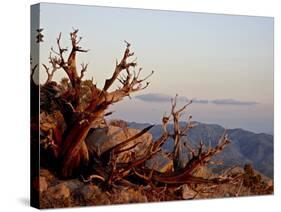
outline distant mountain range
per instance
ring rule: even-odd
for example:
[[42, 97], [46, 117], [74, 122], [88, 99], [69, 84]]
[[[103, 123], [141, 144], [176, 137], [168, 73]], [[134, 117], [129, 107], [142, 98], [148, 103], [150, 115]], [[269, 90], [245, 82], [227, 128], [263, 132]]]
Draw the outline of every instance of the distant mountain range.
[[[210, 166], [214, 172], [219, 172], [225, 168], [230, 167], [234, 165], [238, 165], [242, 167], [247, 163], [251, 163], [255, 169], [263, 174], [268, 177], [273, 178], [273, 135], [262, 133], [255, 133], [241, 129], [228, 129], [227, 132], [229, 138], [231, 142], [219, 155], [215, 156], [214, 161], [224, 161], [223, 165]], [[222, 126], [214, 124], [207, 124], [195, 122], [199, 125], [190, 130], [187, 137], [182, 139], [187, 139], [192, 146], [198, 145], [201, 139], [206, 146], [210, 145], [215, 146], [218, 142], [225, 129]], [[150, 131], [155, 139], [162, 135], [162, 125], [155, 125]], [[127, 124], [131, 128], [142, 129], [146, 127], [151, 124], [146, 124], [131, 122]], [[169, 140], [164, 144], [163, 149], [170, 152], [173, 148], [173, 140]], [[173, 130], [172, 125], [168, 125], [168, 130], [171, 131]], [[185, 124], [183, 121], [180, 125], [184, 126]]]

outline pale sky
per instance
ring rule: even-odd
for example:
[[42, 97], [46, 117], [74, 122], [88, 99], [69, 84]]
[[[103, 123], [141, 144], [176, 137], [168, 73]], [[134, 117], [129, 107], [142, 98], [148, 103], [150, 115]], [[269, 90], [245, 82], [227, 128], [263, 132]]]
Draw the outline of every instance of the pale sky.
[[[131, 49], [135, 52], [139, 66], [143, 68], [143, 73], [150, 73], [152, 69], [156, 73], [150, 78], [151, 84], [146, 90], [134, 95], [151, 94], [172, 96], [176, 94], [187, 97], [212, 101], [230, 99], [230, 104], [203, 104], [195, 103], [189, 108], [195, 120], [210, 123], [216, 123], [229, 128], [243, 128], [258, 132], [273, 132], [273, 76], [274, 40], [273, 36], [274, 24], [273, 18], [267, 17], [256, 17], [183, 12], [131, 9], [42, 3], [40, 11], [40, 27], [44, 28], [44, 41], [41, 45], [40, 54], [41, 62], [47, 62], [50, 47], [56, 45], [56, 36], [62, 31], [62, 46], [70, 46], [69, 32], [74, 28], [79, 28], [79, 32], [83, 39], [80, 46], [90, 50], [87, 54], [83, 53], [78, 55], [78, 62], [90, 62], [86, 78], [93, 78], [101, 88], [105, 79], [113, 73], [116, 58], [121, 59], [125, 46], [123, 40], [129, 41], [132, 45]], [[113, 107], [116, 111], [114, 118], [122, 118], [129, 121], [144, 122], [160, 122], [163, 111], [169, 111], [169, 102], [145, 101], [138, 98], [133, 99], [117, 104]], [[254, 102], [258, 104], [232, 104], [234, 100], [239, 102]], [[56, 74], [56, 79], [60, 79], [63, 75], [63, 71]], [[40, 78], [44, 80], [43, 71]]]

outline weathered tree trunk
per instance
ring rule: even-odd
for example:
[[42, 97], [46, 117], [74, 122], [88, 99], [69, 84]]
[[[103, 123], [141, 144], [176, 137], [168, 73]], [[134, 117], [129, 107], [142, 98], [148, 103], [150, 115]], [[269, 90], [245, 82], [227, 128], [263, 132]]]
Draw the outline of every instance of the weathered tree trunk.
[[63, 177], [71, 176], [74, 170], [78, 168], [79, 167], [81, 163], [87, 163], [89, 158], [88, 151], [85, 144], [84, 140], [90, 128], [90, 124], [85, 122], [81, 124], [77, 121], [71, 128], [67, 130], [68, 133], [66, 137], [63, 142], [61, 156], [61, 168], [60, 172]]

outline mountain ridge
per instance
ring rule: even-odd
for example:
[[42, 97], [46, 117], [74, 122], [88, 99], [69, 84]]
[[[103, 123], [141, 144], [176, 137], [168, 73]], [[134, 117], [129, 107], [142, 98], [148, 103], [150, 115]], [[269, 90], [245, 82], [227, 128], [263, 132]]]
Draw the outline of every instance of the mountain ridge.
[[[214, 157], [214, 161], [224, 161], [223, 165], [210, 166], [215, 172], [219, 172], [226, 168], [228, 168], [235, 165], [243, 167], [247, 163], [252, 164], [255, 169], [271, 179], [273, 178], [273, 144], [274, 136], [269, 134], [263, 133], [257, 133], [242, 129], [243, 128], [235, 128], [233, 129], [227, 129], [227, 133], [231, 143], [227, 148], [218, 155]], [[219, 140], [225, 129], [221, 126], [217, 124], [207, 124], [199, 122], [193, 122], [197, 124], [197, 126], [191, 129], [188, 134], [183, 140], [190, 143], [190, 145], [194, 147], [202, 140], [205, 146], [212, 145], [210, 146], [215, 146]], [[162, 127], [160, 124], [156, 124], [150, 131], [154, 138], [161, 136], [162, 132]], [[132, 128], [143, 129], [151, 124], [148, 123], [127, 122], [128, 127]], [[164, 151], [171, 151], [173, 148], [173, 142], [170, 138], [163, 146]], [[168, 130], [172, 132], [172, 124], [168, 124]], [[180, 122], [180, 126], [184, 126], [186, 122]]]

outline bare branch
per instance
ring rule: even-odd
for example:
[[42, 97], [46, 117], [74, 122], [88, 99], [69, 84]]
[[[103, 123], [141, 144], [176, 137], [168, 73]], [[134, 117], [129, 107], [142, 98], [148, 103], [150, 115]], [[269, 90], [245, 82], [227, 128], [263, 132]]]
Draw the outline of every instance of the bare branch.
[[86, 179], [82, 176], [81, 176], [84, 183], [88, 183], [93, 181], [95, 179], [101, 180], [101, 181], [105, 182], [105, 181], [104, 177], [97, 175], [91, 175]]
[[79, 39], [77, 34], [79, 30], [77, 29], [73, 29], [73, 32], [70, 33], [70, 36], [72, 44], [72, 52], [78, 51], [81, 52], [87, 52], [90, 50], [85, 50], [81, 48], [83, 47], [78, 46], [78, 45], [82, 39], [82, 37], [79, 37]]
[[59, 67], [63, 67], [62, 68], [66, 66], [64, 56], [63, 58], [63, 53], [67, 51], [67, 48], [62, 48], [60, 43], [61, 39], [61, 37], [62, 33], [60, 31], [58, 38], [56, 40], [58, 51], [54, 50], [53, 46], [52, 48], [51, 46], [51, 51], [60, 58], [53, 57], [55, 58], [50, 57], [52, 56], [51, 55], [50, 53], [49, 59], [52, 61], [56, 62], [56, 63]]
[[126, 44], [126, 48], [122, 59], [118, 65], [118, 63], [116, 60], [116, 66], [113, 74], [110, 78], [105, 81], [105, 84], [103, 88], [103, 91], [107, 91], [118, 77], [120, 73], [124, 70], [126, 70], [128, 71], [130, 67], [135, 67], [137, 63], [133, 62], [128, 63], [127, 60], [130, 57], [134, 55], [134, 53], [132, 52], [130, 52], [130, 42], [129, 44], [126, 40], [125, 42]]
[[[149, 75], [142, 79], [139, 79], [140, 73], [142, 69], [140, 68], [138, 73], [132, 72], [129, 67], [134, 67], [137, 63], [127, 63], [127, 58], [133, 55], [129, 49], [130, 45], [126, 42], [127, 46], [123, 58], [119, 64], [117, 64], [114, 72], [111, 78], [106, 80], [103, 90], [99, 91], [99, 95], [98, 100], [89, 104], [86, 111], [93, 111], [97, 105], [109, 105], [121, 101], [125, 97], [130, 97], [130, 94], [147, 88], [150, 83], [145, 81], [155, 72], [152, 71]], [[118, 89], [111, 92], [106, 92], [110, 87], [116, 80], [118, 80], [121, 84]], [[92, 96], [96, 98], [98, 92], [94, 91]], [[122, 76], [121, 72], [126, 69], [126, 71]], [[145, 85], [141, 84], [145, 82]]]
[[192, 158], [184, 168], [174, 172], [166, 174], [155, 174], [153, 177], [156, 181], [170, 184], [189, 183], [222, 183], [227, 181], [230, 179], [213, 178], [215, 179], [207, 179], [195, 177], [193, 175], [194, 171], [197, 170], [198, 167], [203, 166], [209, 162], [211, 158], [212, 157], [220, 152], [224, 149], [226, 145], [230, 143], [230, 141], [226, 139], [224, 139], [221, 143], [214, 148], [210, 149], [212, 150], [203, 151], [203, 145], [201, 145], [200, 149], [196, 155]]
[[119, 150], [118, 150], [113, 153], [118, 154], [119, 154], [123, 152], [130, 151], [132, 149], [133, 149], [138, 145], [142, 143], [142, 141], [139, 141], [134, 144], [126, 148]]
[[145, 133], [149, 131], [154, 125], [151, 125], [145, 128], [141, 131], [129, 138], [117, 145], [113, 147], [106, 151], [107, 152], [109, 152], [113, 150], [113, 148], [115, 152], [119, 152], [120, 150], [126, 146], [132, 141], [133, 141], [144, 134]]
[[88, 64], [85, 65], [84, 63], [81, 64], [81, 68], [80, 81], [84, 76], [84, 74], [87, 70]]
[[[181, 136], [184, 136], [186, 132], [187, 134], [188, 129], [192, 128], [194, 126], [189, 123], [190, 120], [188, 120], [187, 124], [181, 131], [179, 121], [181, 115], [187, 107], [188, 106], [192, 103], [192, 100], [179, 109], [178, 110], [176, 109], [178, 94], [176, 94], [175, 98], [171, 99], [171, 106], [172, 104], [171, 110], [171, 114], [173, 118], [173, 122], [174, 132], [173, 136], [174, 144], [174, 164], [175, 168], [180, 168], [180, 159], [181, 145], [181, 141], [180, 143]], [[188, 118], [191, 119], [191, 118], [192, 117]]]

